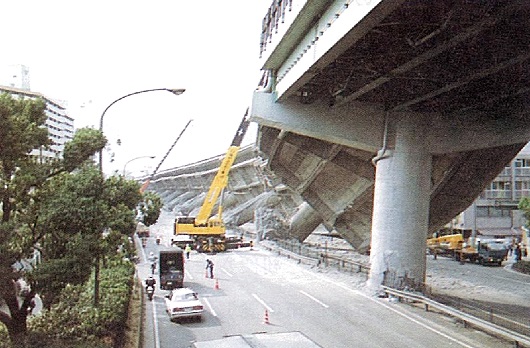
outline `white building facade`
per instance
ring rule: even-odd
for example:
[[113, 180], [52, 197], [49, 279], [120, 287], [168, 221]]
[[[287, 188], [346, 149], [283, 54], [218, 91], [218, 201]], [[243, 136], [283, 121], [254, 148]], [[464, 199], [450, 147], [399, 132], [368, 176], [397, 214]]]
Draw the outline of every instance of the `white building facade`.
[[18, 64], [9, 65], [0, 67], [0, 85], [4, 85], [6, 86], [30, 91], [30, 77], [29, 68], [24, 65]]
[[513, 235], [519, 235], [522, 227], [527, 223], [522, 211], [518, 210], [518, 204], [522, 197], [530, 197], [530, 143], [527, 144], [503, 171], [491, 182], [470, 207], [460, 215], [455, 223], [460, 228], [471, 230], [476, 230], [478, 236], [497, 238], [501, 238]]
[[31, 155], [36, 156], [42, 160], [50, 160], [60, 158], [62, 158], [65, 143], [73, 139], [74, 131], [74, 118], [67, 116], [66, 108], [59, 103], [41, 94], [24, 89], [6, 86], [0, 86], [0, 93], [7, 93], [19, 98], [29, 98], [33, 99], [40, 98], [44, 100], [46, 104], [45, 112], [47, 117], [46, 124], [50, 138], [53, 142], [49, 148], [36, 149], [31, 152]]

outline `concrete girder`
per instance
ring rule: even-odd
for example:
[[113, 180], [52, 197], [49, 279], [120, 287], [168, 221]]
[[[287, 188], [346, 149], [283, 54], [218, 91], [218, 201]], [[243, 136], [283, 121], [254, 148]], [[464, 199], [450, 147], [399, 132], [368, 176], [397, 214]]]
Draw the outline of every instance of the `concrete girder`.
[[[244, 147], [240, 151], [230, 172], [229, 179], [223, 198], [223, 217], [227, 225], [240, 225], [253, 220], [256, 207], [276, 208], [280, 211], [290, 211], [300, 202], [289, 199], [291, 194], [281, 188], [277, 192], [274, 186], [275, 178], [267, 170], [265, 161], [257, 155], [257, 151], [252, 147]], [[165, 209], [175, 211], [176, 215], [195, 215], [202, 205], [204, 194], [208, 189], [218, 169], [222, 155], [210, 159], [170, 170], [158, 175], [149, 188], [162, 194]], [[212, 214], [217, 214], [219, 201], [213, 208]]]
[[[166, 208], [166, 209], [171, 210], [172, 210], [174, 205], [178, 203], [175, 202], [178, 202], [180, 196], [184, 194], [185, 194], [185, 192], [179, 191], [174, 191], [172, 192], [168, 190], [169, 191], [164, 191], [169, 193], [170, 194], [160, 195], [162, 202], [165, 202]], [[182, 199], [181, 197], [180, 200]]]
[[255, 210], [263, 207], [266, 208], [273, 208], [277, 206], [281, 199], [274, 191], [267, 191], [261, 193], [230, 209], [222, 216], [226, 225], [234, 225], [239, 226], [249, 222], [253, 221]]
[[428, 236], [444, 224], [471, 205], [474, 200], [484, 189], [504, 168], [527, 143], [514, 144], [462, 153], [456, 156], [452, 154], [442, 160], [436, 155], [433, 160], [433, 170], [432, 179], [434, 184], [430, 197], [429, 228]]
[[[311, 208], [305, 207], [292, 220], [291, 235], [302, 241], [315, 229], [308, 228], [309, 224], [315, 228], [322, 223], [330, 232], [334, 229], [346, 240], [362, 252], [367, 251], [370, 237], [370, 228], [371, 200], [365, 198], [372, 196], [374, 176], [374, 168], [371, 161], [372, 155], [363, 151], [352, 149], [318, 140], [300, 136], [296, 134], [277, 132], [261, 127], [260, 145], [267, 149], [274, 149], [273, 157], [268, 160], [272, 172], [281, 177], [283, 182], [299, 194]], [[356, 214], [356, 210], [363, 212], [365, 217], [354, 222], [346, 222], [345, 217], [350, 217]], [[308, 224], [303, 223], [303, 219], [308, 219]]]
[[[315, 210], [328, 230], [334, 229], [345, 239], [361, 252], [368, 251], [370, 242], [373, 189], [375, 170], [371, 158], [376, 154], [343, 146], [339, 150], [335, 149], [333, 157], [323, 157], [334, 144], [267, 127], [261, 125], [259, 138], [261, 149], [273, 150], [272, 157], [264, 151], [271, 169], [287, 185], [303, 197]], [[433, 156], [431, 210], [427, 235], [440, 227], [466, 208], [481, 191], [523, 147], [523, 143], [492, 148]], [[294, 232], [297, 238], [302, 239], [304, 235]], [[315, 169], [323, 174], [315, 176]]]
[[191, 199], [195, 198], [196, 194], [194, 192], [186, 191], [187, 192], [182, 192], [173, 199], [169, 201], [165, 201], [165, 205], [167, 210], [173, 211], [174, 210], [178, 207], [177, 211], [181, 212], [177, 215], [186, 215], [189, 211], [190, 210], [186, 210], [186, 202], [190, 201]]
[[[284, 134], [292, 133], [305, 138], [311, 138], [325, 141], [329, 145], [336, 144], [374, 154], [383, 147], [386, 128], [387, 132], [387, 147], [393, 147], [395, 124], [410, 113], [402, 111], [384, 111], [383, 105], [356, 102], [340, 108], [331, 108], [321, 101], [308, 104], [292, 99], [279, 104], [275, 102], [274, 93], [254, 92], [251, 114], [251, 120], [260, 124], [260, 132], [275, 132], [279, 141]], [[415, 118], [428, 120], [429, 126], [424, 135], [423, 145], [428, 152], [435, 155], [469, 151], [527, 142], [530, 137], [530, 119], [525, 110], [509, 115], [511, 119], [506, 121], [501, 118], [476, 112], [465, 114], [445, 114], [433, 112], [414, 113]], [[277, 145], [273, 142], [260, 147], [261, 151], [269, 154]], [[257, 142], [261, 144], [261, 133]]]

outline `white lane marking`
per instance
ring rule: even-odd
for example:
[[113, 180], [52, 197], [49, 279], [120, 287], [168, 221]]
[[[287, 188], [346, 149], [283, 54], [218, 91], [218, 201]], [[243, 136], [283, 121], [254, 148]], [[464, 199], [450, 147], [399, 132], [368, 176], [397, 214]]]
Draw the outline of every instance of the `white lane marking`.
[[261, 304], [270, 312], [274, 312], [274, 310], [270, 307], [260, 298], [255, 294], [252, 294], [253, 297]]
[[225, 269], [223, 268], [221, 268], [222, 271], [230, 277], [233, 277], [233, 275]]
[[421, 322], [418, 321], [412, 317], [393, 308], [388, 305], [381, 302], [365, 294], [358, 290], [350, 288], [346, 285], [342, 283], [334, 281], [321, 275], [314, 274], [306, 270], [304, 270], [306, 273], [324, 281], [332, 284], [343, 289], [366, 298], [378, 304], [387, 308], [417, 324], [456, 343], [461, 346], [468, 348], [475, 348], [462, 342], [461, 342], [454, 338]]
[[316, 302], [322, 306], [326, 308], [328, 308], [330, 307], [326, 304], [322, 302], [313, 296], [302, 290], [300, 290], [300, 294], [301, 293], [311, 299]]
[[474, 348], [474, 347], [466, 344], [452, 337], [421, 322], [408, 315], [397, 310], [388, 305], [377, 300], [368, 295], [365, 294], [360, 291], [353, 289], [349, 288], [344, 284], [329, 280], [329, 282], [339, 287], [352, 292], [356, 294], [366, 298], [373, 302], [382, 306], [411, 321], [449, 340], [454, 342], [459, 345], [468, 348]]
[[185, 272], [185, 277], [189, 278], [190, 280], [194, 280], [194, 278], [191, 273], [192, 272], [187, 271], [189, 272]]
[[161, 347], [160, 346], [160, 341], [157, 316], [155, 301], [153, 299], [152, 304], [153, 317], [154, 333], [154, 340], [155, 348]]
[[217, 314], [213, 308], [208, 300], [208, 299], [203, 297], [202, 300], [205, 302], [211, 313], [214, 317], [217, 317]]
[[474, 348], [474, 347], [466, 344], [452, 337], [421, 322], [408, 315], [397, 310], [386, 304], [376, 300], [366, 295], [359, 292], [360, 295], [382, 306], [383, 306], [399, 315], [425, 328], [447, 339], [456, 343], [457, 344], [467, 348]]

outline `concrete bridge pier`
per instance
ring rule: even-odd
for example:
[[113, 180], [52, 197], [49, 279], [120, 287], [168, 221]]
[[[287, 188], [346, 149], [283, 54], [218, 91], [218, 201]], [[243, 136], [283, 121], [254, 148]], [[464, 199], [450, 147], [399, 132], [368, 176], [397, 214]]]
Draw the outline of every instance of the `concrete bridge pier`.
[[428, 227], [430, 192], [430, 180], [432, 157], [426, 150], [428, 141], [428, 130], [425, 124], [412, 114], [399, 115], [399, 120], [395, 124], [395, 148], [391, 150], [382, 149], [376, 159], [376, 171], [374, 191], [374, 202], [372, 218], [371, 247], [370, 256], [371, 268], [367, 285], [370, 291], [377, 292], [382, 284], [401, 289], [405, 287], [421, 289], [425, 279], [426, 255], [425, 241], [428, 231]]
[[292, 217], [290, 221], [290, 235], [293, 237], [298, 239], [298, 241], [303, 242], [323, 221], [319, 214], [307, 203], [305, 202], [300, 205], [298, 210]]

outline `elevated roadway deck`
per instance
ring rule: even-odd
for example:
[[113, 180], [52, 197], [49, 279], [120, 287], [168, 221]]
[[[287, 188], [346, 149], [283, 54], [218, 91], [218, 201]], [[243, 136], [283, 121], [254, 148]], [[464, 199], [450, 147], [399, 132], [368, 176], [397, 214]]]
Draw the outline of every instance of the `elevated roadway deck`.
[[[302, 240], [322, 223], [330, 231], [335, 230], [358, 250], [371, 252], [370, 285], [377, 289], [381, 284], [395, 286], [394, 279], [421, 286], [425, 279], [425, 238], [467, 207], [530, 139], [529, 95], [530, 89], [530, 23], [527, 19], [530, 3], [522, 1], [484, 1], [444, 0], [433, 2], [416, 0], [355, 1], [283, 0], [274, 2], [264, 19], [261, 46], [264, 73], [260, 87], [254, 92], [250, 119], [260, 125], [258, 139], [246, 162], [243, 155], [231, 176], [231, 195], [225, 203], [235, 212], [229, 219], [238, 225], [256, 218], [255, 214], [270, 209], [282, 212], [284, 221], [290, 222], [288, 236]], [[215, 172], [211, 167], [202, 171], [199, 163], [174, 173], [160, 173], [153, 184], [173, 209], [188, 213], [201, 202], [200, 189], [206, 189]]]
[[298, 212], [316, 225], [321, 222], [339, 232], [357, 248], [371, 247], [371, 265], [370, 284], [375, 288], [382, 284], [391, 285], [391, 279], [406, 279], [419, 285], [425, 279], [425, 238], [467, 207], [530, 139], [530, 120], [528, 116], [530, 39], [530, 24], [526, 19], [530, 3], [518, 1], [443, 1], [429, 2], [417, 0], [365, 1], [292, 1], [274, 2], [264, 19], [261, 45], [264, 74], [261, 87], [254, 94], [250, 119], [260, 124], [258, 145], [273, 172], [308, 202], [305, 212]]

